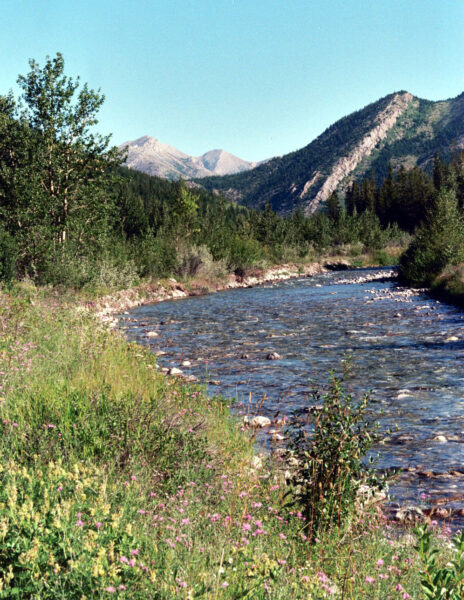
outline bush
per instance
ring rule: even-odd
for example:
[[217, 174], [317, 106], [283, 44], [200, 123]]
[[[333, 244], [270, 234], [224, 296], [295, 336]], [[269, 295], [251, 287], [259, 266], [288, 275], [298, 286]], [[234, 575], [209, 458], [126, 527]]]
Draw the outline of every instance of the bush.
[[12, 280], [15, 274], [15, 268], [17, 253], [16, 245], [11, 235], [0, 226], [0, 281], [8, 282]]
[[425, 222], [416, 233], [410, 245], [400, 259], [400, 266], [399, 273], [400, 279], [409, 284], [419, 286], [424, 285], [429, 286], [440, 272], [450, 265], [456, 265], [464, 261], [464, 221], [460, 213], [457, 200], [453, 191], [442, 190], [433, 209], [428, 214]]
[[178, 265], [176, 269], [176, 274], [186, 277], [200, 276], [213, 279], [225, 277], [227, 271], [225, 261], [221, 260], [216, 262], [213, 259], [212, 255], [207, 246], [203, 245], [201, 246], [182, 247], [178, 253]]
[[174, 241], [166, 235], [159, 235], [155, 238], [150, 234], [132, 244], [131, 249], [134, 262], [136, 263], [139, 274], [143, 277], [162, 277], [172, 275], [174, 272], [178, 263], [177, 252]]
[[256, 240], [251, 238], [249, 239], [236, 236], [229, 241], [228, 257], [227, 264], [229, 269], [242, 277], [246, 269], [256, 264], [264, 258], [264, 250], [260, 243]]
[[431, 532], [426, 526], [418, 528], [415, 532], [419, 541], [416, 548], [423, 562], [424, 567], [421, 573], [421, 586], [424, 594], [424, 598], [428, 600], [462, 600], [464, 597], [464, 533], [462, 532], [454, 537], [452, 541], [454, 553], [453, 560], [444, 566], [437, 566], [436, 556], [439, 550], [432, 547], [432, 539]]
[[328, 391], [322, 399], [317, 391], [313, 395], [314, 403], [317, 407], [323, 401], [322, 409], [314, 411], [315, 417], [311, 425], [312, 436], [299, 420], [290, 427], [290, 448], [296, 460], [297, 465], [293, 477], [297, 498], [301, 502], [308, 529], [306, 534], [311, 540], [319, 532], [328, 529], [332, 525], [340, 525], [352, 509], [360, 486], [364, 484], [379, 486], [380, 482], [365, 459], [374, 442], [378, 440], [377, 423], [371, 424], [366, 418], [366, 412], [371, 398], [367, 394], [359, 401], [355, 401], [344, 389], [341, 381], [332, 374]]

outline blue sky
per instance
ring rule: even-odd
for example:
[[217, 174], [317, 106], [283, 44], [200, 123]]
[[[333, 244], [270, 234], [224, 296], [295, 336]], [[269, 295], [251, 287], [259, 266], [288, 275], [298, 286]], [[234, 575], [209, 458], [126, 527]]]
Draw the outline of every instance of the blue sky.
[[33, 57], [41, 64], [58, 51], [64, 55], [67, 75], [78, 75], [93, 88], [101, 88], [106, 96], [98, 127], [102, 133], [112, 132], [115, 144], [149, 134], [194, 156], [221, 147], [247, 160], [258, 160], [300, 149], [339, 118], [391, 92], [404, 89], [420, 97], [436, 100], [455, 96], [464, 91], [464, 0], [455, 0], [177, 0], [0, 0], [0, 95], [12, 88], [17, 94], [16, 77], [28, 71], [28, 60]]

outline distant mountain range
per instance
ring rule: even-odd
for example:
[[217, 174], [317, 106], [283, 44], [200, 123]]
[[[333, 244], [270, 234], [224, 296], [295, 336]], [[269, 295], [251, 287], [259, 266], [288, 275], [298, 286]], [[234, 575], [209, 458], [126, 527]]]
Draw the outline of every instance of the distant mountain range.
[[406, 91], [391, 94], [336, 122], [308, 145], [302, 149], [268, 161], [251, 170], [234, 175], [206, 178], [198, 182], [207, 189], [223, 194], [227, 197], [245, 205], [256, 207], [270, 202], [278, 212], [288, 213], [300, 206], [306, 214], [316, 211], [335, 189], [342, 193], [354, 179], [361, 179], [373, 172], [379, 182], [388, 172], [389, 161], [396, 170], [402, 165], [406, 168], [417, 166], [428, 169], [437, 151], [443, 159], [449, 158], [453, 152], [464, 148], [464, 94], [446, 101], [431, 101], [419, 99]]
[[184, 178], [188, 179], [219, 175], [235, 174], [254, 168], [260, 163], [246, 161], [232, 154], [220, 149], [212, 150], [198, 157], [194, 157], [184, 153], [177, 149], [150, 136], [144, 136], [132, 141], [126, 142], [118, 148], [128, 148], [127, 167], [149, 174], [171, 179]]
[[194, 180], [206, 189], [221, 194], [239, 203], [254, 207], [264, 206], [268, 202], [280, 213], [289, 213], [300, 206], [307, 215], [314, 212], [323, 204], [334, 190], [343, 194], [352, 181], [362, 179], [371, 173], [380, 181], [387, 175], [389, 162], [395, 168], [419, 166], [428, 170], [437, 151], [443, 159], [448, 159], [453, 152], [464, 148], [464, 93], [453, 99], [442, 101], [430, 101], [418, 98], [406, 91], [391, 94], [336, 122], [304, 148], [286, 155], [257, 163], [248, 162], [222, 150], [213, 150], [199, 157], [192, 157], [153, 138], [146, 136], [122, 145], [128, 147], [128, 166], [146, 173], [172, 179], [181, 177]]

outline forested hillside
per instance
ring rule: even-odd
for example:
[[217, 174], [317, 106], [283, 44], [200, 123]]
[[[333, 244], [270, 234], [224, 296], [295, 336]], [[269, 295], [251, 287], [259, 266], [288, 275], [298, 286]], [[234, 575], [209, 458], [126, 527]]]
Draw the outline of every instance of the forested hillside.
[[452, 100], [433, 102], [417, 98], [406, 92], [399, 92], [387, 96], [336, 122], [303, 149], [272, 160], [248, 172], [222, 177], [207, 178], [198, 181], [207, 189], [214, 190], [249, 206], [258, 207], [270, 202], [276, 211], [285, 214], [299, 207], [307, 214], [315, 212], [334, 190], [343, 194], [353, 181], [362, 182], [372, 171], [375, 182], [380, 183], [388, 174], [389, 164], [396, 171], [403, 167], [407, 169], [415, 167], [431, 172], [434, 155], [438, 152], [442, 158], [448, 161], [454, 153], [462, 147], [464, 136], [464, 93]]
[[22, 99], [15, 99], [11, 94], [0, 99], [0, 275], [3, 280], [27, 276], [41, 283], [63, 284], [76, 287], [131, 286], [142, 277], [156, 277], [168, 275], [191, 276], [201, 272], [204, 276], [220, 277], [229, 272], [243, 273], [246, 268], [282, 261], [311, 259], [318, 253], [331, 251], [334, 246], [355, 244], [354, 254], [381, 248], [400, 232], [387, 226], [382, 228], [379, 219], [370, 211], [360, 217], [343, 212], [330, 215], [324, 212], [307, 219], [299, 210], [285, 218], [277, 215], [268, 203], [263, 210], [250, 209], [182, 181], [170, 182], [122, 168], [123, 154], [109, 145], [110, 138], [93, 133], [98, 111], [104, 100], [103, 96], [65, 75], [63, 57], [59, 53], [42, 67], [32, 60], [30, 73], [17, 79], [22, 91]]

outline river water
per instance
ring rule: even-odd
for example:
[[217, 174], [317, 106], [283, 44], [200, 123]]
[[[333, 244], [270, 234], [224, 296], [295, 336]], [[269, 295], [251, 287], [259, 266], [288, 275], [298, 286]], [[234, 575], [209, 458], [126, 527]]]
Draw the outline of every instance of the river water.
[[[389, 274], [388, 270], [365, 269], [330, 273], [208, 295], [164, 302], [140, 307], [120, 316], [120, 327], [128, 338], [166, 353], [158, 358], [160, 366], [179, 367], [203, 381], [215, 381], [208, 386], [209, 393], [231, 398], [236, 411], [252, 411], [259, 405], [259, 414], [272, 417], [279, 411], [281, 415], [290, 415], [314, 405], [313, 385], [326, 386], [329, 370], [341, 371], [343, 360], [351, 365], [347, 386], [354, 395], [370, 392], [375, 402], [371, 409], [384, 431], [394, 430], [379, 449], [378, 468], [398, 468], [401, 472], [390, 488], [391, 497], [402, 503], [441, 504], [456, 508], [464, 508], [464, 312], [420, 293], [398, 287], [394, 281], [375, 279]], [[278, 360], [266, 360], [270, 352], [277, 352], [282, 358]], [[156, 331], [159, 337], [148, 337], [146, 333]], [[182, 361], [189, 361], [191, 366], [181, 366]], [[429, 500], [419, 499], [425, 493]]]

